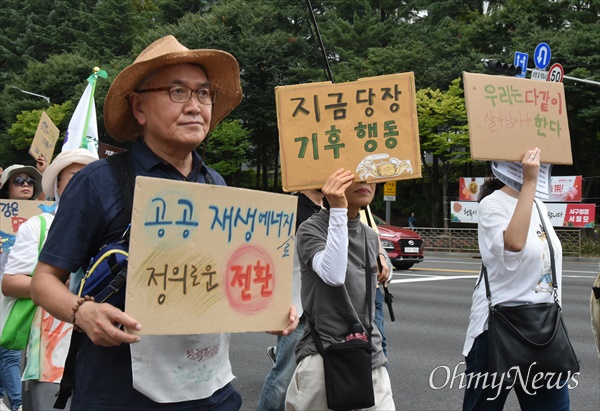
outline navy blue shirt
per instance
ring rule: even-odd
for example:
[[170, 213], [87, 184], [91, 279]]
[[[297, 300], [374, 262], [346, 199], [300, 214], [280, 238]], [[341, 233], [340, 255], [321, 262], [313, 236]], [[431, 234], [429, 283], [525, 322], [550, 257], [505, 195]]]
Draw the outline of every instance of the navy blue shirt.
[[[119, 239], [131, 221], [124, 211], [124, 205], [119, 184], [108, 160], [102, 159], [86, 166], [73, 177], [60, 200], [60, 204], [39, 259], [43, 262], [74, 273], [81, 267], [85, 267], [101, 246]], [[93, 410], [136, 410], [164, 409], [175, 410], [209, 409], [222, 403], [235, 392], [232, 385], [228, 384], [206, 399], [170, 404], [156, 403], [133, 388], [129, 345], [125, 344], [118, 347], [97, 347], [84, 335], [77, 355], [72, 409]], [[135, 175], [205, 183], [200, 156], [194, 150], [192, 170], [188, 176], [183, 176], [178, 170], [155, 155], [142, 141], [137, 140], [130, 149]], [[224, 179], [215, 170], [205, 167], [216, 185], [226, 185]], [[164, 377], [157, 375], [158, 380]]]

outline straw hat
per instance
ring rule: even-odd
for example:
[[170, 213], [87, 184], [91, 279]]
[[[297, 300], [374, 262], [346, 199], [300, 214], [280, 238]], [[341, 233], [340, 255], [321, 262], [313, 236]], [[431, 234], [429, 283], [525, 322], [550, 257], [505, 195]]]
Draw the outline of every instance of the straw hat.
[[44, 173], [42, 179], [42, 187], [47, 196], [56, 197], [55, 186], [56, 188], [56, 181], [61, 171], [72, 164], [81, 164], [86, 165], [98, 159], [87, 149], [80, 148], [59, 153], [47, 168]]
[[14, 164], [4, 170], [2, 174], [0, 186], [5, 187], [5, 185], [10, 179], [13, 176], [20, 173], [26, 173], [35, 180], [33, 196], [30, 198], [36, 200], [42, 191], [42, 175], [35, 167], [18, 164]]
[[221, 50], [205, 49], [191, 50], [180, 44], [174, 36], [169, 35], [152, 43], [135, 59], [134, 63], [123, 70], [114, 80], [108, 92], [104, 105], [104, 119], [106, 130], [116, 141], [135, 140], [140, 136], [140, 127], [130, 109], [127, 96], [132, 92], [139, 82], [149, 74], [167, 65], [185, 63], [199, 64], [203, 67], [212, 87], [217, 88], [217, 97], [212, 109], [212, 118], [209, 132], [224, 119], [242, 101], [239, 66], [235, 58], [230, 54]]

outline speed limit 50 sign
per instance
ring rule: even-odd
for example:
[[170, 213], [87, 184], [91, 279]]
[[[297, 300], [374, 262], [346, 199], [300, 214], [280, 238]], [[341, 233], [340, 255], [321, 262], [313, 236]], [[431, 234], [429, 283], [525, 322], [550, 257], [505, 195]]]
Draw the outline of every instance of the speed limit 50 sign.
[[555, 63], [549, 69], [547, 81], [552, 82], [562, 82], [563, 80], [564, 74], [564, 70], [561, 64], [559, 63]]

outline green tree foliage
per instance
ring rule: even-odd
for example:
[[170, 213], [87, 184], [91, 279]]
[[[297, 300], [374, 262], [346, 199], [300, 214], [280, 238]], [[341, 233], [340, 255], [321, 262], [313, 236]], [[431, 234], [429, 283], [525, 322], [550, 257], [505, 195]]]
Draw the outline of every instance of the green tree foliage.
[[225, 120], [215, 128], [210, 135], [207, 143], [205, 155], [206, 159], [206, 163], [220, 173], [225, 179], [228, 185], [235, 186], [239, 186], [242, 176], [242, 166], [246, 159], [246, 155], [250, 144], [249, 137], [250, 131], [244, 128], [240, 120]]
[[[41, 109], [29, 111], [25, 111], [17, 116], [17, 120], [10, 128], [8, 132], [12, 137], [12, 145], [18, 150], [28, 150], [31, 145], [43, 111], [45, 112], [55, 125], [62, 123], [71, 109], [72, 104], [70, 100], [61, 105], [55, 104], [44, 110]], [[57, 146], [60, 146], [62, 139], [58, 139]], [[64, 139], [64, 135], [60, 136]]]
[[444, 221], [447, 227], [447, 205], [443, 200], [447, 198], [448, 185], [450, 181], [456, 181], [457, 176], [451, 174], [459, 170], [459, 166], [470, 161], [469, 150], [469, 139], [466, 110], [463, 95], [463, 91], [460, 86], [460, 79], [455, 79], [447, 91], [429, 88], [418, 90], [417, 95], [417, 109], [419, 121], [419, 129], [423, 170], [425, 177], [422, 181], [426, 187], [424, 193], [432, 209], [431, 221], [433, 226], [438, 226], [437, 219], [441, 210], [444, 217]]
[[[85, 86], [85, 80], [95, 65], [107, 71], [110, 79], [97, 82], [96, 99], [100, 140], [117, 146], [104, 131], [102, 116], [103, 100], [112, 80], [149, 43], [166, 34], [173, 34], [189, 48], [216, 48], [230, 51], [240, 63], [244, 101], [228, 118], [242, 121], [243, 130], [225, 131], [225, 141], [236, 141], [231, 133], [247, 134], [247, 148], [240, 140], [234, 151], [219, 153], [237, 159], [222, 168], [226, 174], [238, 165], [241, 148], [245, 150], [244, 161], [256, 174], [227, 174], [228, 181], [265, 190], [279, 191], [278, 136], [274, 88], [279, 86], [327, 80], [317, 36], [305, 0], [57, 0], [4, 0], [0, 7], [0, 151], [3, 161], [27, 152], [18, 149], [8, 130], [19, 121], [17, 115], [49, 107], [44, 100], [21, 93], [8, 85], [50, 97], [52, 103], [73, 110]], [[544, 41], [552, 46], [553, 61], [564, 65], [566, 76], [600, 81], [600, 3], [576, 0], [311, 0], [335, 82], [344, 82], [366, 77], [411, 71], [415, 73], [419, 102], [422, 150], [426, 151], [422, 182], [410, 181], [399, 184], [398, 200], [392, 209], [404, 213], [416, 204], [420, 209], [420, 222], [440, 226], [444, 213], [444, 200], [457, 195], [456, 176], [479, 176], [485, 173], [485, 163], [470, 161], [463, 113], [458, 109], [462, 91], [458, 81], [463, 71], [482, 72], [481, 58], [495, 58], [511, 63], [515, 51], [532, 53], [537, 43]], [[600, 111], [599, 86], [564, 79], [574, 165], [553, 167], [554, 175], [600, 176]], [[584, 179], [584, 196], [600, 200], [600, 178]], [[67, 112], [59, 127], [63, 134], [71, 114]], [[216, 157], [208, 159], [210, 164], [219, 162]]]

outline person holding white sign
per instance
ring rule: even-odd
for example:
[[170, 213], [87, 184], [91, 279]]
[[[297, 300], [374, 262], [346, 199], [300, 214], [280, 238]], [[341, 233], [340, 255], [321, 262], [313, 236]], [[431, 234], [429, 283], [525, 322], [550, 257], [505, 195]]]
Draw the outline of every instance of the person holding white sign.
[[[85, 168], [74, 177], [63, 197], [33, 278], [31, 291], [33, 300], [58, 319], [71, 322], [84, 333], [77, 355], [71, 409], [89, 411], [120, 410], [238, 410], [241, 406], [241, 398], [230, 382], [234, 379], [229, 358], [230, 334], [211, 334], [140, 337], [123, 331], [123, 327], [140, 331], [144, 325], [113, 305], [86, 300], [70, 293], [65, 283], [70, 273], [87, 264], [103, 245], [118, 240], [130, 223], [131, 210], [126, 210], [119, 183], [108, 161], [101, 159]], [[195, 151], [208, 135], [242, 100], [238, 62], [227, 52], [209, 49], [189, 50], [172, 36], [165, 36], [150, 45], [114, 79], [104, 103], [104, 119], [107, 131], [116, 141], [135, 140], [126, 154], [135, 175], [201, 183], [226, 185], [222, 176], [204, 164], [204, 159]], [[298, 320], [292, 306], [288, 327], [279, 333], [286, 335], [294, 330]]]
[[[551, 272], [551, 256], [549, 242], [554, 251], [554, 261], [560, 299], [562, 271], [562, 250], [560, 242], [547, 216], [547, 209], [541, 201], [536, 201], [540, 207], [539, 214], [534, 200], [540, 167], [541, 150], [536, 147], [526, 152], [521, 161], [523, 172], [523, 183], [519, 191], [504, 184], [497, 177], [487, 178], [480, 190], [478, 214], [478, 239], [482, 262], [487, 270], [493, 305], [515, 305], [533, 303], [554, 302]], [[463, 351], [466, 361], [465, 376], [484, 376], [488, 379], [471, 377], [464, 394], [463, 411], [486, 410], [502, 410], [507, 397], [513, 386], [522, 410], [569, 410], [568, 376], [564, 375], [559, 383], [556, 377], [547, 382], [523, 386], [518, 378], [512, 385], [502, 384], [499, 379], [507, 376], [499, 375], [497, 380], [489, 369], [488, 354], [489, 350], [487, 325], [489, 317], [489, 310], [485, 282], [480, 278], [474, 290], [470, 319]], [[540, 214], [544, 220], [547, 231], [544, 231]]]

